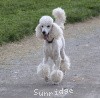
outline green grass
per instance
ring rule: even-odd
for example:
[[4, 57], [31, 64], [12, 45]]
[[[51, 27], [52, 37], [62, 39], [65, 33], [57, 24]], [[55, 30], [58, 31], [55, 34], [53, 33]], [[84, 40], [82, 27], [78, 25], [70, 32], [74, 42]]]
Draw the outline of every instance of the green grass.
[[74, 23], [74, 22], [78, 22], [86, 20], [88, 18], [90, 18], [99, 15], [100, 11], [100, 0], [0, 0], [0, 44], [1, 44], [9, 42], [17, 41], [25, 37], [25, 36], [33, 34], [35, 28], [38, 23], [39, 18], [43, 15], [49, 15], [51, 16], [52, 9], [56, 8], [57, 7], [61, 7], [65, 10], [68, 17], [67, 18], [67, 22]]

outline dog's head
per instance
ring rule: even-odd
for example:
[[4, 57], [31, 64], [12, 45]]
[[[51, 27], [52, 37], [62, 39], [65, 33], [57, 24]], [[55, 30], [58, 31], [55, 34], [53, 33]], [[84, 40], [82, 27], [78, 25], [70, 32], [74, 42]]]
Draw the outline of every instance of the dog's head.
[[49, 16], [44, 16], [39, 20], [41, 21], [39, 21], [42, 34], [45, 40], [46, 40], [49, 35], [49, 33], [50, 33], [52, 29], [53, 19]]
[[37, 37], [42, 39], [47, 40], [54, 38], [56, 38], [60, 35], [59, 34], [61, 35], [62, 34], [62, 30], [61, 29], [57, 24], [53, 23], [53, 19], [49, 16], [44, 16], [40, 18], [39, 23], [35, 30], [36, 30], [36, 35]]

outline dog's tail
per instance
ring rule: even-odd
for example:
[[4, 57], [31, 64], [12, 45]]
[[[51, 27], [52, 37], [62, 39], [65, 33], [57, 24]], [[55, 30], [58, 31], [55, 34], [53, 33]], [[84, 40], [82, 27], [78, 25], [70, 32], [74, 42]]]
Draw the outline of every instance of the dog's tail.
[[52, 11], [52, 15], [53, 15], [55, 19], [55, 23], [57, 23], [63, 30], [64, 28], [64, 24], [66, 20], [66, 16], [65, 11], [61, 8], [59, 7], [57, 8]]

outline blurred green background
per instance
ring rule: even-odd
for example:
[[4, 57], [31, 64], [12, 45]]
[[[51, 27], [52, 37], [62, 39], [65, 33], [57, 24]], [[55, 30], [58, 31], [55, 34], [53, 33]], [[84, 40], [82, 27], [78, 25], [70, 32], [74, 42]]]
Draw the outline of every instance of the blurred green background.
[[38, 23], [39, 18], [44, 15], [50, 15], [51, 17], [52, 11], [53, 9], [57, 7], [61, 7], [66, 11], [67, 17], [67, 23], [71, 23], [83, 21], [89, 18], [91, 18], [100, 14], [100, 0], [0, 0], [0, 45], [2, 45], [4, 43], [16, 41], [18, 41], [28, 35], [30, 35], [34, 33], [34, 30], [36, 26]]

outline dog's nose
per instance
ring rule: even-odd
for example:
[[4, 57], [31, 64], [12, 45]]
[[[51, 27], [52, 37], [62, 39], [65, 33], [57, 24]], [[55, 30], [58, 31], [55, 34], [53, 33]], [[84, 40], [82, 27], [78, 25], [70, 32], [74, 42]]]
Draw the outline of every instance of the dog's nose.
[[45, 31], [42, 32], [44, 36], [46, 33]]

